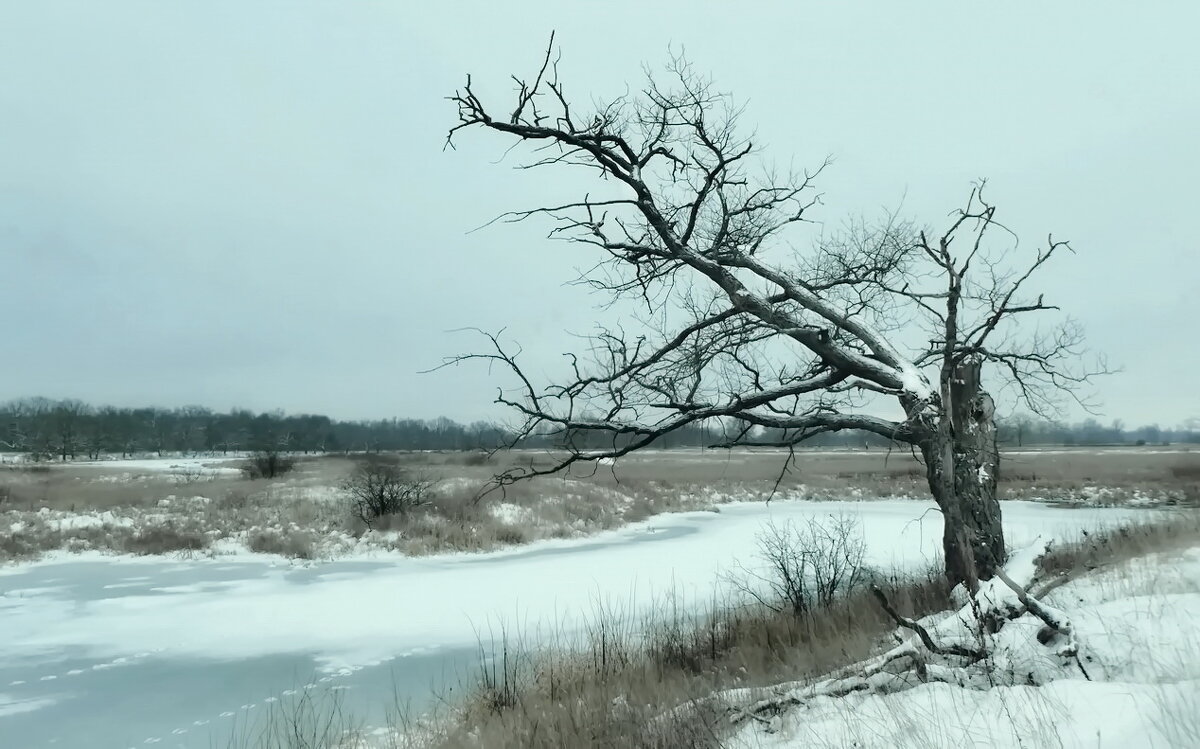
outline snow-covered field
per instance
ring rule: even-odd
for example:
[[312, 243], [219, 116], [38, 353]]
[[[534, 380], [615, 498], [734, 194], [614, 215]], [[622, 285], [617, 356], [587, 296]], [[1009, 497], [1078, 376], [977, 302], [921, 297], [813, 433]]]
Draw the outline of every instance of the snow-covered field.
[[[790, 502], [731, 504], [713, 512], [668, 515], [588, 538], [545, 542], [499, 552], [293, 566], [216, 559], [168, 562], [81, 554], [0, 569], [0, 735], [4, 746], [128, 747], [160, 742], [164, 746], [223, 746], [216, 738], [306, 683], [344, 688], [349, 707], [365, 711], [393, 695], [378, 688], [396, 674], [402, 698], [428, 699], [429, 675], [452, 663], [465, 664], [480, 632], [504, 622], [531, 637], [572, 626], [578, 617], [603, 605], [636, 617], [667, 592], [692, 601], [708, 601], [718, 585], [720, 572], [753, 554], [756, 533], [768, 522], [845, 512], [860, 516], [868, 545], [868, 563], [883, 569], [931, 564], [939, 548], [941, 519], [931, 504], [912, 501]], [[1144, 517], [1144, 510], [1070, 509], [1013, 501], [1004, 507], [1010, 543], [1021, 544], [1040, 534], [1068, 537], [1078, 530]], [[171, 685], [183, 699], [164, 699], [165, 684]]]

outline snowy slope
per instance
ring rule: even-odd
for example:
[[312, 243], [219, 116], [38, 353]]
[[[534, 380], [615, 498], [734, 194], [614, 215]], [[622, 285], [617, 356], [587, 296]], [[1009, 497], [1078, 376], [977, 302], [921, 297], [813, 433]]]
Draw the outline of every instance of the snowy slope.
[[1021, 685], [976, 689], [941, 683], [924, 684], [893, 694], [853, 694], [838, 698], [816, 697], [778, 717], [770, 726], [756, 723], [745, 726], [729, 745], [742, 749], [963, 747], [1099, 749], [1200, 747], [1200, 547], [1181, 554], [1157, 555], [1069, 583], [1048, 595], [1045, 601], [1068, 613], [1074, 623], [1091, 682], [1078, 669], [1051, 662], [1032, 638], [1041, 624], [1028, 614], [1004, 627], [996, 655], [997, 668], [1027, 669], [1036, 686]]

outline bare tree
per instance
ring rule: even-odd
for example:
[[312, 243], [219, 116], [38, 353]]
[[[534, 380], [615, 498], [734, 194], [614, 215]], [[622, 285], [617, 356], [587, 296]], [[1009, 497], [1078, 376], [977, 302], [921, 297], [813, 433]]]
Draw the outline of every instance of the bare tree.
[[81, 442], [80, 428], [83, 417], [89, 414], [90, 409], [84, 402], [68, 399], [56, 404], [51, 414], [56, 445], [55, 451], [63, 461], [74, 459]]
[[[1030, 277], [1069, 245], [1052, 238], [1020, 268], [1010, 262], [1016, 239], [999, 223], [980, 183], [937, 232], [891, 216], [876, 224], [860, 222], [802, 252], [791, 249], [791, 236], [818, 202], [813, 172], [781, 173], [756, 163], [757, 147], [737, 128], [741, 109], [681, 59], [671, 60], [664, 77], [648, 74], [645, 88], [582, 111], [569, 100], [558, 74], [552, 41], [534, 78], [516, 79], [515, 100], [501, 110], [484, 105], [471, 80], [451, 97], [459, 112], [447, 145], [468, 129], [485, 129], [529, 147], [522, 168], [575, 168], [595, 175], [598, 192], [501, 216], [500, 221], [547, 219], [552, 237], [591, 248], [599, 259], [580, 279], [590, 287], [638, 303], [637, 330], [600, 328], [583, 351], [569, 355], [573, 373], [565, 380], [540, 386], [518, 362], [519, 352], [489, 333], [490, 350], [450, 359], [447, 364], [480, 358], [511, 369], [518, 387], [500, 392], [497, 400], [520, 415], [517, 438], [553, 429], [564, 435], [568, 454], [550, 469], [515, 468], [496, 477], [496, 486], [635, 451], [686, 425], [725, 419], [740, 426], [713, 439], [713, 446], [768, 444], [790, 448], [825, 431], [864, 430], [913, 447], [924, 458], [930, 490], [945, 518], [944, 546], [948, 578], [975, 586], [1004, 563], [1005, 547], [995, 490], [998, 467], [992, 398], [980, 388], [983, 366], [989, 365], [1031, 410], [1042, 414], [1055, 404], [1055, 393], [1087, 381], [1095, 372], [1077, 367], [1081, 330], [1070, 323], [1031, 334], [1027, 317], [1057, 308], [1026, 292]], [[582, 449], [572, 437], [601, 434], [609, 440], [605, 449]], [[895, 404], [896, 418], [877, 416], [885, 399]]]

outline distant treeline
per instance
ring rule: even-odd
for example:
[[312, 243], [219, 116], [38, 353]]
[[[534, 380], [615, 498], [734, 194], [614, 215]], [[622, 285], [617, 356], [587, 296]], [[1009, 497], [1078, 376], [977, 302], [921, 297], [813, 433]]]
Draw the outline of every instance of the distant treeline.
[[[499, 424], [481, 421], [464, 424], [445, 418], [427, 420], [398, 418], [360, 421], [338, 421], [322, 415], [288, 414], [279, 411], [258, 413], [238, 408], [222, 414], [203, 407], [147, 408], [95, 407], [80, 401], [33, 398], [0, 404], [0, 450], [29, 453], [39, 458], [73, 459], [108, 454], [229, 452], [268, 450], [303, 452], [362, 452], [408, 450], [468, 450], [489, 449], [512, 442], [512, 434]], [[1093, 419], [1070, 426], [1021, 416], [1000, 421], [997, 434], [1002, 444], [1014, 446], [1200, 443], [1200, 424], [1189, 423], [1183, 428], [1167, 429], [1152, 425], [1127, 430], [1119, 421], [1106, 426]], [[683, 428], [661, 437], [654, 446], [663, 449], [707, 446], [725, 441], [740, 433], [735, 423], [711, 422]], [[520, 447], [556, 447], [568, 440], [581, 449], [612, 447], [611, 437], [558, 434], [533, 435], [518, 442]], [[843, 432], [818, 435], [804, 444], [808, 446], [841, 447], [885, 447], [888, 440], [870, 433]], [[753, 437], [766, 441], [783, 437], [758, 431]]]

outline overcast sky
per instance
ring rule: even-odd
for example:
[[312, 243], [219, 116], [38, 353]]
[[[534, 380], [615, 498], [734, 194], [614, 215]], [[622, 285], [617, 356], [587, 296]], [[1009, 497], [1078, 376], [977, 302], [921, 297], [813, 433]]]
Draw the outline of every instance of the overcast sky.
[[563, 51], [563, 77], [582, 100], [619, 93], [674, 46], [741, 100], [771, 159], [802, 164], [837, 158], [822, 179], [824, 221], [902, 204], [912, 217], [933, 223], [960, 204], [973, 178], [987, 177], [1001, 217], [1031, 243], [1052, 231], [1077, 247], [1044, 275], [1041, 287], [1086, 326], [1091, 344], [1125, 369], [1098, 387], [1105, 417], [1172, 425], [1200, 414], [1200, 245], [1195, 238], [1200, 112], [1200, 5], [1193, 3], [925, 3], [739, 2], [260, 2], [252, 0], [0, 2], [0, 399], [40, 394], [122, 405], [199, 405], [328, 413], [334, 417], [412, 416], [491, 417], [495, 379], [479, 367], [418, 374], [475, 341], [446, 332], [463, 326], [506, 327], [536, 361], [552, 362], [592, 320], [591, 300], [566, 283], [587, 260], [532, 226], [466, 233], [496, 214], [556, 194], [552, 174], [517, 173], [499, 159], [506, 143], [480, 132], [447, 153], [441, 146], [456, 113], [445, 97], [472, 71], [482, 91], [504, 95], [509, 72], [529, 72], [554, 28]]

